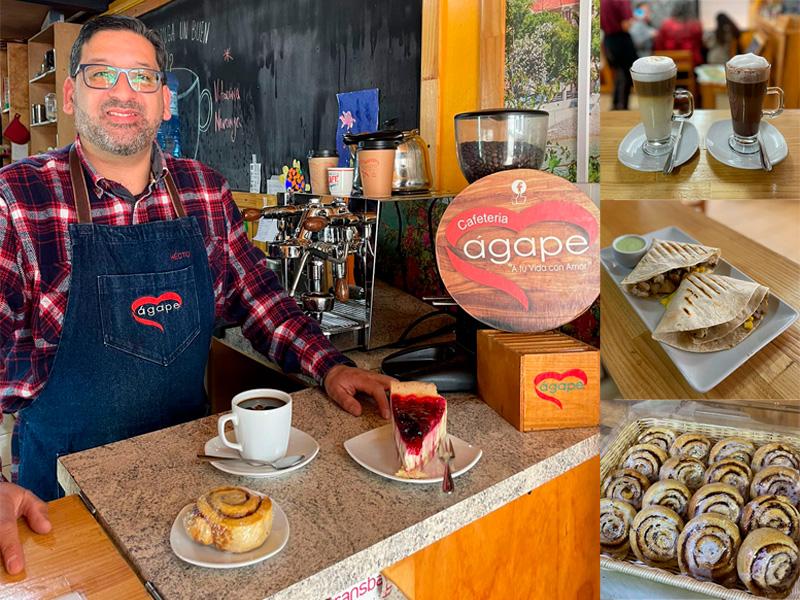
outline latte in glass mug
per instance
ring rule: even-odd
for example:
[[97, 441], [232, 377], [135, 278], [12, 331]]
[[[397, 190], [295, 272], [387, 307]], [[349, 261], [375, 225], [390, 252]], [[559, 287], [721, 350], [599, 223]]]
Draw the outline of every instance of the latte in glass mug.
[[638, 99], [640, 115], [645, 130], [646, 140], [643, 148], [646, 154], [659, 155], [668, 153], [671, 149], [671, 130], [676, 98], [689, 97], [689, 110], [680, 116], [687, 118], [693, 113], [693, 99], [691, 93], [685, 90], [675, 91], [677, 68], [672, 58], [657, 55], [640, 58], [631, 66], [631, 74]]

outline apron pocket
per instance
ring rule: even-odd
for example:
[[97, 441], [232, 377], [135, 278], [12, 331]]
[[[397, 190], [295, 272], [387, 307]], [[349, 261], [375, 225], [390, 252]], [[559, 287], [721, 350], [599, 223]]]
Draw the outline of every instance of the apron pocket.
[[123, 275], [102, 275], [98, 277], [98, 287], [104, 344], [143, 359], [165, 366], [173, 362], [191, 343], [199, 333], [199, 313], [194, 270], [192, 265], [185, 268], [169, 272]]

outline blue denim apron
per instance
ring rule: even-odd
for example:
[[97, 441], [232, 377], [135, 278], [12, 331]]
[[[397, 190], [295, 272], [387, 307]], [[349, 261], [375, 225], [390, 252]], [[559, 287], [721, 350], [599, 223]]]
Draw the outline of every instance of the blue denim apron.
[[63, 495], [56, 478], [56, 460], [59, 456], [117, 441], [203, 416], [207, 412], [203, 380], [214, 320], [214, 295], [203, 236], [196, 218], [186, 216], [173, 180], [167, 171], [165, 179], [177, 219], [126, 226], [93, 225], [84, 175], [74, 146], [70, 152], [70, 166], [78, 223], [68, 225], [72, 256], [71, 283], [61, 337], [46, 385], [33, 402], [19, 413], [13, 438], [14, 454], [19, 457], [18, 483], [48, 501]]

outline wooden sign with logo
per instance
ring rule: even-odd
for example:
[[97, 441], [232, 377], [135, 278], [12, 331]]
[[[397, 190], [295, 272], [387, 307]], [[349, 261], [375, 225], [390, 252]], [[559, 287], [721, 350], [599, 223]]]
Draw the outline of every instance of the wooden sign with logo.
[[478, 390], [483, 400], [520, 431], [596, 426], [599, 422], [600, 355], [598, 350], [559, 332], [549, 332], [526, 334], [501, 332], [493, 330], [479, 330], [477, 340], [478, 368]]
[[599, 211], [589, 198], [575, 186], [562, 178], [535, 170], [521, 169], [500, 172], [484, 177], [461, 192], [446, 209], [437, 232], [436, 243], [438, 267], [445, 286], [456, 302], [473, 317], [490, 326], [507, 331], [528, 332], [546, 331], [568, 323], [587, 309], [599, 294]]

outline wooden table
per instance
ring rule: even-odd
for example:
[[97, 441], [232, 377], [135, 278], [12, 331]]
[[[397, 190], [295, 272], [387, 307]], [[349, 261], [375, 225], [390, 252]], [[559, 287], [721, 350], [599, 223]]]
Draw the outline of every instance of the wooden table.
[[26, 561], [26, 568], [20, 575], [10, 576], [0, 565], [0, 600], [45, 598], [52, 599], [74, 592], [80, 593], [89, 600], [116, 600], [122, 598], [129, 600], [150, 600], [150, 596], [125, 560], [118, 552], [109, 538], [85, 507], [78, 496], [73, 495], [49, 503], [49, 515], [53, 528], [48, 535], [35, 535], [23, 521], [20, 527], [21, 538]]
[[774, 166], [771, 174], [760, 170], [746, 170], [733, 168], [716, 161], [706, 149], [705, 135], [714, 122], [730, 118], [729, 110], [696, 110], [690, 122], [699, 130], [700, 149], [688, 162], [675, 169], [671, 175], [638, 172], [623, 165], [617, 158], [618, 146], [627, 133], [639, 122], [639, 110], [625, 111], [608, 111], [601, 114], [600, 162], [601, 166], [601, 199], [677, 199], [691, 201], [715, 199], [719, 200], [740, 199], [800, 199], [800, 110], [788, 110], [769, 122], [781, 131], [789, 147], [789, 154], [784, 161]]
[[[797, 401], [800, 388], [800, 320], [794, 324], [708, 393], [701, 394], [691, 389], [658, 343], [651, 339], [651, 334], [607, 273], [602, 269], [601, 296], [602, 360], [625, 399], [775, 399]], [[675, 202], [636, 202], [607, 200], [602, 202], [601, 243], [603, 247], [610, 245], [614, 238], [625, 233], [645, 233], [669, 226], [676, 226], [702, 243], [721, 248], [724, 259], [768, 287], [776, 295], [793, 307], [800, 307], [800, 266], [784, 257], [716, 222], [694, 209]]]

